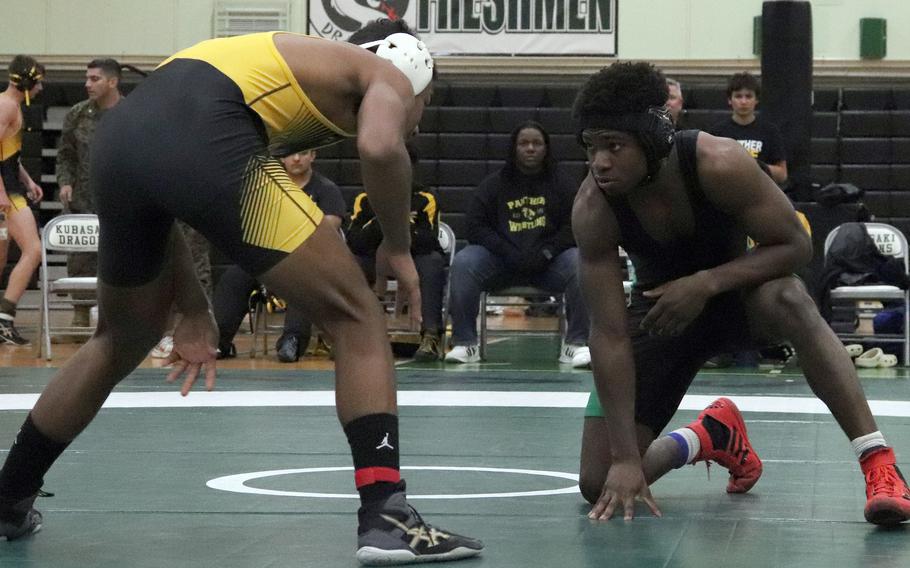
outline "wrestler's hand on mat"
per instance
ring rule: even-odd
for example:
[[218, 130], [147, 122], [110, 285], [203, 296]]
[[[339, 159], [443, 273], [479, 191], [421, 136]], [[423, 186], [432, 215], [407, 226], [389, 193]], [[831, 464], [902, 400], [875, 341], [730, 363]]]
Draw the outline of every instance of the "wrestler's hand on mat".
[[614, 462], [609, 471], [601, 495], [588, 515], [589, 520], [610, 520], [616, 510], [621, 510], [626, 521], [632, 520], [634, 516], [635, 500], [638, 496], [647, 504], [653, 514], [658, 517], [663, 516], [652, 496], [639, 460], [624, 462]]
[[382, 274], [389, 274], [394, 276], [397, 281], [398, 293], [407, 298], [411, 331], [419, 330], [422, 321], [421, 304], [421, 297], [418, 274], [412, 257], [409, 251], [401, 253], [389, 251], [385, 246], [385, 240], [378, 248], [376, 256], [377, 275]]
[[639, 326], [655, 335], [675, 336], [682, 333], [701, 313], [710, 297], [710, 292], [703, 273], [697, 273], [692, 275], [673, 280], [643, 293], [646, 298], [656, 298], [658, 302], [649, 310]]
[[214, 387], [216, 375], [216, 362], [218, 330], [211, 311], [207, 310], [193, 315], [183, 315], [176, 327], [173, 335], [174, 347], [166, 362], [173, 365], [173, 370], [167, 375], [167, 382], [173, 382], [186, 372], [186, 375], [180, 391], [182, 396], [187, 396], [204, 367], [206, 390], [211, 391]]

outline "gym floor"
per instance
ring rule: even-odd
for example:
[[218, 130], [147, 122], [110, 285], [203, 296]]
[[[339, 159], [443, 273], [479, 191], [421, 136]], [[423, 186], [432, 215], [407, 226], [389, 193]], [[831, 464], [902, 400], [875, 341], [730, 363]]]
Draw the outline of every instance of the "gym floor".
[[[717, 395], [733, 397], [744, 413], [752, 442], [766, 464], [763, 479], [746, 495], [725, 494], [726, 470], [701, 464], [672, 472], [652, 487], [664, 518], [653, 518], [642, 504], [634, 521], [591, 522], [576, 485], [583, 408], [592, 384], [590, 372], [561, 368], [555, 361], [558, 346], [554, 336], [516, 336], [491, 344], [488, 363], [458, 366], [399, 361], [402, 466], [415, 507], [434, 525], [483, 539], [487, 548], [481, 557], [456, 564], [468, 567], [627, 567], [707, 566], [828, 568], [846, 566], [904, 567], [910, 565], [910, 525], [887, 530], [863, 522], [864, 482], [848, 442], [796, 369], [732, 369], [701, 372], [670, 427], [685, 425]], [[215, 393], [196, 391], [183, 400], [153, 362], [139, 369], [119, 386], [97, 418], [50, 470], [44, 488], [55, 495], [37, 501], [45, 526], [36, 536], [0, 544], [0, 567], [354, 567], [357, 498], [353, 486], [348, 447], [334, 416], [331, 361], [285, 366], [241, 358], [222, 364]], [[3, 457], [25, 415], [71, 346], [58, 346], [50, 366], [21, 355], [0, 370], [0, 446]], [[899, 462], [910, 472], [910, 393], [907, 369], [863, 370], [862, 382], [882, 430], [896, 449]]]

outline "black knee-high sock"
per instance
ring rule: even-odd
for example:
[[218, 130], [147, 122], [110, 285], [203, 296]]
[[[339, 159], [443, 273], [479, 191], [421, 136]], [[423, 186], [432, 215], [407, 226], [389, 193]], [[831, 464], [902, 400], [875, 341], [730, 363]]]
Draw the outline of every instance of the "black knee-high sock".
[[351, 448], [355, 471], [355, 482], [363, 504], [382, 500], [402, 488], [399, 467], [398, 430], [398, 417], [392, 414], [382, 413], [364, 416], [353, 420], [344, 427]]
[[55, 461], [70, 443], [57, 442], [47, 437], [36, 428], [29, 414], [19, 431], [0, 474], [0, 499], [16, 501], [35, 494], [43, 484], [43, 477]]

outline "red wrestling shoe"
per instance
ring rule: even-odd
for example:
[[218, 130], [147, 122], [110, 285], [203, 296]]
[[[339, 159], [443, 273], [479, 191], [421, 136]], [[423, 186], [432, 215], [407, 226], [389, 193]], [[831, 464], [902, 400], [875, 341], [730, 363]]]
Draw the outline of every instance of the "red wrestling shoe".
[[700, 461], [716, 462], [731, 472], [727, 488], [727, 493], [744, 493], [753, 487], [760, 477], [763, 469], [761, 461], [748, 439], [747, 432], [741, 413], [733, 402], [726, 398], [719, 398], [701, 412], [696, 420], [686, 427], [695, 432], [699, 439], [701, 448], [693, 463]]
[[865, 519], [871, 523], [883, 525], [892, 525], [901, 523], [910, 519], [910, 491], [904, 478], [896, 464], [895, 456], [892, 448], [882, 448], [869, 453], [860, 460], [861, 467], [865, 477], [867, 502], [864, 511]]

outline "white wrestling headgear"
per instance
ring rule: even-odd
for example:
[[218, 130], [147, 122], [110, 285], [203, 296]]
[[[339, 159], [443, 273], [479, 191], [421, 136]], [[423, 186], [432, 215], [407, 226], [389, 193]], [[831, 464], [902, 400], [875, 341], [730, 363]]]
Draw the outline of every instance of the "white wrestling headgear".
[[373, 52], [378, 56], [389, 61], [405, 75], [411, 83], [415, 95], [421, 93], [430, 83], [432, 79], [434, 63], [431, 55], [424, 42], [407, 33], [395, 33], [382, 40], [367, 43], [360, 46]]

